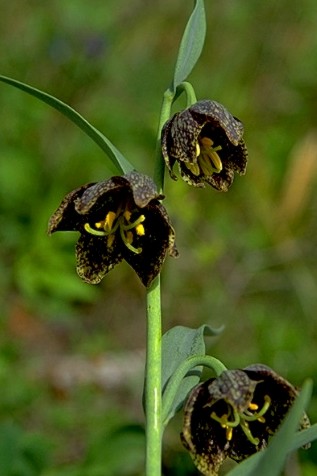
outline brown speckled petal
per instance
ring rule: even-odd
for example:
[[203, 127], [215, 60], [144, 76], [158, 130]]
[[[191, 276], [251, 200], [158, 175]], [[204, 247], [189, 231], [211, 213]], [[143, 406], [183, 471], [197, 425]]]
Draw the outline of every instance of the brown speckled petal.
[[90, 183], [76, 189], [71, 192], [67, 194], [56, 211], [51, 217], [49, 221], [48, 228], [48, 233], [51, 234], [57, 231], [73, 231], [78, 230], [81, 220], [76, 211], [74, 206], [74, 202], [80, 198], [86, 190], [95, 185], [94, 183]]
[[123, 177], [119, 176], [115, 176], [110, 179], [95, 184], [84, 192], [82, 196], [78, 198], [75, 202], [75, 207], [76, 211], [80, 214], [88, 214], [93, 208], [97, 201], [101, 200], [105, 202], [107, 196], [111, 196], [115, 191], [122, 190], [129, 188], [129, 184], [127, 180]]
[[[234, 173], [245, 174], [248, 154], [243, 138], [244, 127], [240, 120], [230, 114], [225, 107], [215, 101], [207, 100], [201, 100], [183, 111], [175, 114], [163, 127], [161, 138], [162, 154], [172, 179], [177, 178], [173, 171], [173, 166], [177, 161], [181, 176], [188, 184], [197, 187], [203, 187], [207, 184], [220, 191], [227, 191], [233, 182]], [[202, 157], [200, 153], [203, 141], [206, 138], [210, 139], [212, 147], [216, 149], [222, 166], [222, 170], [209, 173], [204, 170], [201, 164]]]
[[203, 475], [208, 476], [217, 476], [220, 467], [227, 456], [225, 434], [220, 425], [210, 419], [210, 408], [205, 406], [210, 398], [210, 394], [208, 390], [208, 381], [197, 386], [191, 393], [184, 410], [184, 418], [183, 431], [181, 435], [181, 439], [185, 447], [190, 453], [193, 460], [196, 466]]
[[150, 203], [146, 211], [146, 217], [144, 222], [145, 234], [136, 244], [142, 248], [141, 254], [136, 254], [123, 247], [123, 254], [124, 258], [136, 272], [144, 285], [148, 287], [154, 279], [160, 272], [167, 254], [176, 257], [178, 253], [175, 246], [175, 235], [174, 230], [171, 225], [165, 209], [159, 202]]
[[224, 130], [228, 138], [233, 145], [237, 146], [242, 139], [244, 130], [243, 125], [238, 119], [231, 115], [229, 111], [221, 104], [215, 101], [207, 100], [201, 100], [189, 108], [190, 111], [193, 116], [199, 123], [203, 125], [207, 122], [215, 123], [214, 124]]
[[83, 234], [79, 239], [76, 246], [77, 264], [77, 274], [86, 282], [92, 284], [98, 284], [106, 274], [123, 260], [118, 240], [114, 240], [112, 247], [107, 247], [107, 243], [106, 238]]
[[156, 199], [160, 200], [164, 198], [164, 195], [158, 194], [156, 186], [152, 179], [146, 175], [133, 171], [125, 176], [131, 187], [135, 203], [138, 207], [143, 208], [147, 206], [151, 200]]

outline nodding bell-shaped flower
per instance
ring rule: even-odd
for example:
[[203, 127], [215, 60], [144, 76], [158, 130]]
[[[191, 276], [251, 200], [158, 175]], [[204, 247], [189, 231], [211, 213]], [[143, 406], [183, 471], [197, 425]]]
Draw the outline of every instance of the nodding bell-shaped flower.
[[144, 285], [148, 287], [156, 276], [160, 273], [166, 255], [177, 256], [177, 251], [175, 245], [175, 233], [165, 208], [159, 201], [165, 197], [158, 193], [154, 182], [147, 176], [134, 171], [124, 176], [115, 176], [103, 182], [87, 184], [69, 193], [62, 202], [50, 219], [48, 229], [49, 234], [59, 231], [79, 231], [81, 235], [76, 245], [77, 265], [77, 271], [80, 277], [88, 283], [95, 284], [99, 283], [108, 272], [124, 259], [134, 269]]
[[[240, 461], [267, 446], [269, 437], [275, 433], [298, 394], [296, 388], [268, 367], [261, 364], [254, 364], [242, 370], [229, 370], [224, 372], [217, 378], [213, 378], [197, 386], [191, 393], [185, 406], [183, 431], [181, 437], [184, 445], [191, 455], [195, 464], [201, 473], [206, 476], [216, 476], [224, 459], [230, 458], [236, 461]], [[308, 418], [304, 413], [300, 425], [300, 430], [310, 426]]]
[[182, 178], [189, 184], [198, 187], [203, 187], [207, 184], [220, 191], [227, 191], [233, 182], [234, 173], [245, 174], [248, 154], [243, 137], [244, 130], [241, 121], [234, 117], [220, 104], [215, 101], [203, 100], [194, 104], [185, 110], [177, 113], [165, 124], [162, 130], [161, 140], [162, 152], [166, 165], [172, 178], [176, 180], [176, 176], [173, 172], [173, 166], [177, 161]]

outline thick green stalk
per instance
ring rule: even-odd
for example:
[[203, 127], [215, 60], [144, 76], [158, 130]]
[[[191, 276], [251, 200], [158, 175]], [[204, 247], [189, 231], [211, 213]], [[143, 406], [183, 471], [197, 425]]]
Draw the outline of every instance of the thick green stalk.
[[[147, 290], [147, 334], [145, 382], [145, 402], [146, 424], [146, 476], [161, 476], [161, 442], [162, 438], [161, 401], [161, 369], [162, 365], [161, 344], [162, 333], [161, 326], [161, 305], [160, 282], [160, 276], [158, 276]], [[171, 106], [173, 101], [173, 93], [168, 89], [164, 95], [158, 128], [154, 180], [160, 192], [163, 192], [164, 176], [164, 163], [160, 145], [161, 131], [164, 124], [170, 117]]]
[[164, 176], [165, 166], [161, 150], [161, 132], [163, 127], [165, 123], [170, 117], [172, 104], [173, 102], [174, 96], [173, 92], [169, 89], [167, 89], [164, 94], [162, 103], [159, 123], [158, 128], [156, 150], [156, 159], [154, 173], [154, 181], [157, 186], [159, 191], [162, 192], [164, 187]]
[[145, 393], [146, 431], [146, 476], [161, 476], [161, 438], [162, 434], [161, 425], [161, 333], [161, 307], [160, 284], [160, 277], [158, 276], [153, 282], [147, 293], [147, 345], [146, 368]]

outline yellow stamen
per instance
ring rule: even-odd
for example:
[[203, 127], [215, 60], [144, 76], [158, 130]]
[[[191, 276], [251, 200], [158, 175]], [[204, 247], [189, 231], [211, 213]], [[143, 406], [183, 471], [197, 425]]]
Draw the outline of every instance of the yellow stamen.
[[137, 248], [133, 246], [133, 241], [135, 238], [135, 234], [141, 237], [145, 235], [145, 229], [142, 223], [145, 219], [145, 215], [140, 215], [134, 222], [130, 223], [132, 212], [126, 209], [122, 214], [122, 208], [119, 208], [117, 212], [111, 211], [108, 212], [104, 220], [97, 222], [92, 226], [88, 223], [84, 223], [84, 229], [89, 233], [93, 235], [102, 237], [107, 236], [107, 247], [110, 248], [113, 246], [117, 230], [119, 229], [120, 237], [127, 248], [132, 252], [139, 255], [142, 251], [141, 247]]
[[208, 137], [204, 137], [200, 139], [201, 144], [206, 148], [211, 148], [213, 146], [214, 142], [213, 140]]
[[196, 144], [196, 156], [197, 158], [200, 154], [200, 146], [198, 142]]
[[129, 222], [132, 214], [129, 210], [125, 210], [125, 212], [123, 214], [124, 218]]
[[126, 242], [130, 244], [132, 244], [133, 240], [133, 232], [131, 231], [127, 231], [125, 235], [126, 237]]
[[257, 403], [249, 402], [248, 409], [240, 413], [234, 408], [230, 405], [229, 405], [227, 414], [223, 414], [220, 418], [215, 412], [212, 412], [210, 416], [222, 426], [226, 431], [226, 437], [227, 441], [231, 440], [233, 436], [233, 429], [239, 425], [245, 434], [248, 440], [253, 444], [257, 446], [259, 443], [259, 439], [253, 436], [249, 426], [249, 422], [257, 421], [261, 423], [265, 423], [265, 419], [263, 415], [267, 412], [271, 403], [271, 399], [268, 395], [264, 395], [264, 403], [262, 407], [258, 412], [259, 406]]
[[223, 168], [221, 160], [218, 154], [215, 150], [216, 149], [210, 149], [212, 150], [208, 154], [212, 162], [216, 172], [217, 173], [221, 172], [222, 168]]
[[200, 174], [200, 169], [198, 163], [185, 162], [186, 167], [194, 174], [192, 175], [199, 176]]
[[114, 242], [115, 236], [115, 234], [110, 234], [107, 239], [107, 247], [110, 248], [111, 248]]
[[144, 236], [145, 234], [145, 230], [143, 224], [138, 224], [135, 228], [136, 232], [138, 236]]
[[215, 170], [211, 163], [209, 156], [206, 154], [201, 154], [198, 160], [199, 165], [202, 171], [205, 176], [209, 176], [213, 175], [214, 172], [215, 174]]
[[233, 432], [233, 428], [231, 427], [227, 427], [226, 432], [226, 437], [227, 441], [231, 441], [232, 440]]
[[198, 157], [198, 162], [202, 170], [203, 174], [209, 176], [215, 173], [220, 173], [223, 167], [221, 160], [217, 152], [223, 148], [220, 145], [213, 148], [214, 141], [208, 137], [199, 138], [200, 146], [201, 151]]
[[[109, 211], [106, 216], [104, 226], [105, 230], [108, 231], [108, 230], [111, 231], [113, 227], [113, 224], [117, 216], [115, 212], [111, 211]], [[97, 224], [96, 225], [97, 227]]]

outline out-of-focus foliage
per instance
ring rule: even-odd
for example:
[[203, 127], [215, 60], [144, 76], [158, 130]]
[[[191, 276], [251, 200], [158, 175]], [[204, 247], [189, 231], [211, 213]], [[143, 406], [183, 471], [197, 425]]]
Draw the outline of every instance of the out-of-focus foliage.
[[[166, 205], [176, 227], [180, 259], [167, 261], [162, 277], [165, 330], [176, 324], [194, 327], [206, 322], [215, 327], [223, 323], [227, 327], [211, 351], [231, 368], [242, 367], [257, 361], [265, 363], [299, 386], [306, 375], [317, 380], [317, 270], [317, 198], [316, 194], [317, 134], [316, 114], [317, 96], [317, 13], [314, 1], [210, 1], [206, 1], [207, 39], [201, 58], [190, 77], [199, 99], [216, 99], [244, 122], [250, 158], [246, 176], [238, 178], [228, 193], [220, 194], [211, 189], [197, 190], [166, 178]], [[47, 476], [139, 475], [143, 459], [141, 392], [142, 366], [138, 367], [130, 381], [126, 375], [127, 362], [134, 371], [134, 361], [124, 357], [127, 352], [143, 350], [145, 330], [143, 303], [144, 291], [128, 266], [117, 267], [98, 287], [86, 285], [76, 276], [74, 252], [75, 234], [46, 237], [47, 220], [66, 193], [84, 183], [108, 178], [110, 173], [104, 154], [81, 132], [58, 113], [2, 83], [0, 87], [0, 208], [1, 212], [0, 255], [1, 314], [0, 319], [0, 451], [6, 451], [3, 442], [11, 438], [18, 467], [8, 467], [1, 474], [24, 476], [40, 474]], [[141, 172], [152, 174], [157, 122], [162, 94], [171, 81], [179, 41], [193, 4], [179, 0], [130, 0], [46, 2], [22, 0], [2, 3], [0, 19], [0, 72], [49, 92], [74, 107], [105, 134]], [[180, 423], [177, 417], [166, 434], [164, 474], [180, 476], [196, 474], [178, 442]], [[314, 449], [300, 456], [303, 475], [316, 473], [317, 453]], [[119, 382], [103, 377], [109, 355], [123, 354], [114, 374]], [[115, 466], [125, 452], [130, 470]], [[317, 399], [309, 410], [313, 421], [317, 418]], [[73, 361], [81, 360], [75, 373]]]

